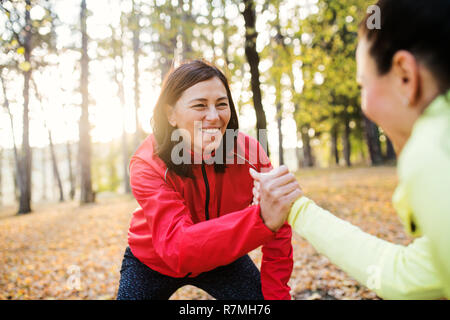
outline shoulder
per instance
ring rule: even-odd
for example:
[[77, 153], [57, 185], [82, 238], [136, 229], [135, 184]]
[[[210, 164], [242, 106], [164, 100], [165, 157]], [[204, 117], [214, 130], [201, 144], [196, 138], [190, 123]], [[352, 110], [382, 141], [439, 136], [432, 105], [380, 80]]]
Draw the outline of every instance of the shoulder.
[[403, 199], [402, 207], [407, 208], [417, 221], [424, 234], [430, 233], [440, 225], [450, 225], [450, 215], [445, 214], [450, 208], [450, 198], [447, 193], [450, 188], [450, 140], [448, 136], [450, 132], [450, 112], [445, 116], [432, 113], [420, 118], [415, 124], [410, 138], [401, 153], [398, 162], [399, 187], [401, 186], [398, 199]]
[[130, 163], [130, 172], [134, 166], [140, 170], [146, 169], [152, 171], [152, 172], [161, 176], [164, 176], [167, 169], [167, 167], [163, 161], [159, 157], [155, 152], [156, 148], [156, 141], [153, 135], [151, 133], [139, 146], [131, 158]]
[[236, 157], [243, 159], [254, 167], [259, 171], [263, 167], [271, 167], [270, 161], [263, 147], [258, 140], [251, 136], [247, 134], [243, 133], [239, 131], [236, 144]]
[[240, 131], [239, 131], [237, 139], [237, 145], [241, 147], [245, 150], [254, 151], [252, 150], [257, 150], [260, 144], [259, 143], [256, 139], [251, 136]]
[[418, 176], [426, 176], [429, 178], [437, 178], [443, 175], [449, 178], [450, 168], [450, 140], [448, 137], [450, 133], [450, 111], [446, 117], [442, 116], [431, 115], [419, 118], [414, 126], [412, 133], [398, 160], [399, 178], [412, 181]]

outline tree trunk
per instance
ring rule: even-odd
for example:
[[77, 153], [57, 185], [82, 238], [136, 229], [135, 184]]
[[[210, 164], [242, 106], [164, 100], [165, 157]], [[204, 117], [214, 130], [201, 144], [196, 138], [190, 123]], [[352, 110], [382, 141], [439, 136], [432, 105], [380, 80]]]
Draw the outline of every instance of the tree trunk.
[[52, 162], [53, 173], [59, 190], [59, 201], [62, 202], [64, 201], [64, 195], [62, 183], [57, 163], [56, 155], [55, 153], [53, 141], [50, 129], [48, 128], [47, 127], [49, 140], [49, 145]]
[[182, 60], [191, 59], [193, 56], [193, 49], [191, 44], [192, 38], [192, 31], [195, 24], [195, 20], [193, 18], [191, 14], [192, 10], [192, 0], [188, 0], [186, 4], [189, 6], [189, 10], [182, 10], [182, 21], [180, 33], [181, 33], [182, 45]]
[[14, 183], [14, 195], [17, 202], [20, 198], [20, 192], [21, 188], [20, 185], [23, 184], [21, 175], [20, 164], [20, 160], [16, 143], [16, 142], [13, 117], [9, 106], [10, 106], [8, 98], [6, 93], [6, 89], [5, 82], [0, 71], [0, 79], [2, 83], [2, 87], [4, 103], [4, 107], [9, 115], [11, 132], [13, 143], [14, 167], [13, 171]]
[[[54, 148], [53, 140], [51, 131], [45, 119], [44, 120], [44, 127], [46, 128], [48, 136], [49, 142], [49, 147], [52, 163], [53, 174], [55, 178], [59, 191], [59, 201], [62, 202], [64, 201], [64, 195], [63, 188], [59, 171], [58, 165]], [[44, 111], [43, 104], [44, 106], [43, 100], [40, 94], [39, 93], [37, 86], [34, 80], [35, 79], [31, 79], [31, 83], [32, 83], [34, 88], [35, 94], [41, 106], [42, 111], [45, 112]]]
[[81, 22], [82, 42], [81, 73], [80, 90], [82, 98], [82, 102], [81, 106], [82, 110], [79, 128], [79, 151], [80, 173], [80, 200], [81, 204], [90, 203], [95, 202], [94, 193], [92, 189], [91, 166], [91, 151], [90, 128], [88, 115], [89, 115], [88, 75], [89, 71], [89, 59], [87, 51], [88, 44], [88, 40], [86, 20], [86, 0], [81, 0], [81, 9], [80, 18]]
[[134, 94], [135, 116], [135, 123], [136, 129], [134, 139], [134, 147], [137, 148], [141, 142], [143, 135], [142, 129], [140, 125], [138, 113], [140, 108], [140, 82], [139, 80], [140, 76], [139, 69], [140, 47], [140, 39], [139, 18], [137, 13], [136, 4], [134, 0], [132, 3], [133, 19], [134, 19], [133, 28], [133, 50], [134, 72]]
[[303, 149], [304, 159], [303, 166], [306, 167], [313, 167], [314, 165], [314, 159], [312, 153], [312, 149], [310, 143], [310, 139], [308, 131], [309, 131], [309, 127], [308, 125], [304, 125], [301, 129], [301, 133], [303, 145]]
[[[226, 67], [225, 70], [227, 78], [231, 75], [229, 68], [230, 60], [230, 58], [228, 53], [229, 45], [229, 35], [230, 37], [228, 30], [229, 26], [229, 22], [225, 15], [223, 17], [224, 24], [223, 22], [222, 27], [222, 31], [224, 36], [222, 49]], [[221, 3], [225, 11], [226, 4], [226, 0], [222, 0]]]
[[346, 117], [344, 121], [344, 126], [343, 145], [343, 151], [344, 157], [347, 167], [351, 167], [351, 158], [350, 160], [351, 152], [350, 132], [350, 129], [351, 131], [349, 124], [349, 119]]
[[[29, 92], [31, 73], [31, 68], [24, 72], [24, 80], [23, 95], [24, 99], [23, 120], [22, 155], [19, 168], [19, 174], [22, 178], [19, 185], [20, 193], [18, 214], [25, 214], [31, 212], [31, 187], [32, 151], [29, 142]], [[30, 16], [31, 0], [26, 0], [25, 21], [25, 25], [24, 32], [25, 30], [24, 45], [24, 55], [25, 61], [31, 65], [31, 20]]]
[[281, 125], [282, 123], [282, 107], [280, 102], [279, 101], [276, 105], [277, 109], [277, 115], [278, 135], [278, 140], [279, 148], [278, 146], [279, 160], [279, 165], [283, 165], [284, 163], [284, 159], [283, 142], [283, 138]]
[[390, 139], [386, 135], [386, 145], [387, 147], [386, 152], [385, 161], [394, 161], [396, 160], [396, 156], [394, 148]]
[[47, 200], [47, 173], [46, 166], [47, 160], [45, 156], [45, 148], [43, 148], [41, 154], [41, 163], [42, 169], [41, 167], [42, 181], [42, 195], [41, 199], [43, 200]]
[[124, 173], [123, 177], [124, 189], [125, 193], [131, 193], [131, 189], [130, 185], [128, 169], [129, 163], [129, 153], [128, 148], [127, 137], [125, 127], [125, 98], [123, 82], [119, 80], [116, 73], [116, 81], [119, 87], [119, 96], [120, 102], [122, 106], [124, 115], [123, 116], [124, 122], [123, 120], [122, 137], [122, 149], [123, 167]]
[[[253, 95], [253, 101], [256, 114], [257, 124], [256, 122], [257, 136], [260, 141], [260, 135], [259, 130], [267, 130], [267, 125], [266, 118], [262, 103], [262, 99], [260, 87], [259, 72], [259, 62], [260, 60], [259, 55], [256, 49], [256, 42], [257, 34], [255, 25], [256, 21], [256, 18], [253, 0], [244, 0], [245, 8], [243, 14], [245, 22], [245, 54], [250, 67], [251, 79], [251, 87]], [[270, 150], [266, 150], [267, 154]]]
[[14, 197], [15, 201], [19, 202], [20, 195], [19, 180], [20, 178], [17, 171], [17, 168], [14, 168], [13, 171], [14, 190]]
[[[121, 36], [118, 41], [117, 45], [113, 45], [113, 58], [115, 62], [119, 57], [121, 62], [119, 66], [116, 62], [115, 64], [114, 71], [114, 79], [118, 87], [118, 95], [122, 109], [123, 118], [122, 125], [122, 135], [121, 139], [123, 164], [124, 176], [123, 174], [124, 192], [127, 193], [131, 193], [131, 190], [129, 182], [128, 166], [129, 162], [129, 155], [127, 137], [125, 128], [126, 110], [125, 91], [123, 83], [124, 76], [123, 67], [124, 56], [123, 55], [123, 36], [124, 32], [123, 27], [121, 31]], [[113, 38], [115, 41], [115, 31], [113, 27], [112, 30]]]
[[339, 165], [339, 161], [338, 142], [338, 128], [336, 123], [335, 123], [332, 128], [331, 131], [331, 157], [334, 161], [335, 166], [336, 165]]
[[381, 152], [381, 148], [379, 138], [379, 131], [377, 126], [365, 116], [363, 114], [364, 123], [364, 127], [366, 140], [372, 165], [377, 165], [382, 164], [383, 160]]
[[66, 147], [68, 163], [68, 167], [69, 177], [70, 187], [69, 196], [71, 200], [73, 200], [75, 196], [75, 177], [73, 173], [72, 160], [72, 156], [71, 147], [69, 142], [66, 142]]

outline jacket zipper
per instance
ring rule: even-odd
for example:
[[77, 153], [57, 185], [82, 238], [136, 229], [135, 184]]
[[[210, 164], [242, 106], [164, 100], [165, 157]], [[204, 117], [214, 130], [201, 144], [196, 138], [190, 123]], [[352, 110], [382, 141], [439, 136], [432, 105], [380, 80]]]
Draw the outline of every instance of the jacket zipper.
[[209, 209], [210, 193], [209, 184], [206, 172], [204, 163], [202, 161], [202, 173], [205, 185], [206, 190], [205, 209], [205, 216], [206, 220], [209, 220]]

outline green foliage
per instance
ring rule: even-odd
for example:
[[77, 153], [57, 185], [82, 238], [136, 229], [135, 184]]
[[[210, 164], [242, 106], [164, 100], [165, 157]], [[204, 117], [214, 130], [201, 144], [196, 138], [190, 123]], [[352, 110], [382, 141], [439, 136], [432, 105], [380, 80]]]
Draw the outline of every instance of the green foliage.
[[[44, 66], [48, 64], [45, 60], [45, 56], [50, 52], [55, 52], [56, 48], [56, 42], [55, 27], [58, 23], [58, 18], [52, 9], [51, 3], [42, 1], [31, 1], [31, 6], [26, 6], [24, 1], [9, 1], [5, 0], [0, 7], [0, 15], [4, 15], [4, 25], [0, 35], [2, 39], [1, 46], [2, 52], [7, 58], [7, 63], [2, 67], [7, 67], [25, 72]], [[29, 62], [25, 56], [32, 53], [37, 48], [42, 49], [39, 54], [34, 54]], [[30, 15], [30, 21], [27, 26], [26, 15]], [[29, 31], [30, 38], [27, 39], [27, 31]], [[35, 12], [37, 14], [30, 14]]]

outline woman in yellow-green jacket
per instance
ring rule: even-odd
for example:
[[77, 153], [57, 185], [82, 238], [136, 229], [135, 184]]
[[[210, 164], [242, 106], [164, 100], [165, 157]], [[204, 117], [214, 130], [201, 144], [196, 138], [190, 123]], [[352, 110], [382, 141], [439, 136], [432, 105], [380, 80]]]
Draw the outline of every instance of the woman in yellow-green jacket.
[[450, 40], [450, 0], [383, 0], [378, 2], [381, 14], [381, 29], [368, 29], [370, 16], [366, 17], [360, 27], [357, 55], [358, 79], [362, 89], [362, 107], [365, 114], [382, 127], [394, 143], [398, 156], [398, 173], [399, 183], [393, 196], [393, 204], [406, 229], [412, 236], [421, 236], [407, 246], [393, 244], [368, 234], [322, 209], [306, 197], [302, 197], [293, 204], [288, 220], [294, 230], [304, 237], [320, 252], [351, 276], [377, 293], [380, 297], [395, 299], [432, 299], [450, 297], [450, 69], [450, 54], [448, 44]]
[[[362, 108], [367, 117], [379, 124], [392, 140], [398, 156], [398, 173], [399, 183], [393, 196], [393, 204], [408, 233], [418, 238], [407, 246], [397, 245], [373, 236], [319, 207], [311, 200], [304, 196], [294, 202], [287, 219], [295, 231], [303, 237], [320, 253], [341, 269], [385, 299], [429, 299], [450, 298], [450, 54], [448, 44], [450, 40], [450, 0], [381, 0], [377, 3], [381, 14], [381, 29], [371, 28], [371, 16], [367, 15], [360, 27], [357, 54], [358, 81], [362, 90]], [[258, 187], [264, 189], [267, 179], [261, 179], [261, 175], [253, 172], [252, 176], [260, 183]], [[266, 222], [274, 225], [272, 217], [263, 217]], [[261, 194], [261, 206], [264, 192], [255, 191], [257, 195]], [[285, 217], [280, 217], [279, 226]]]

